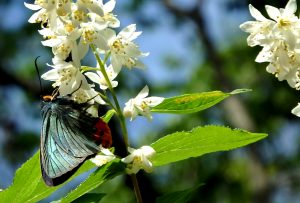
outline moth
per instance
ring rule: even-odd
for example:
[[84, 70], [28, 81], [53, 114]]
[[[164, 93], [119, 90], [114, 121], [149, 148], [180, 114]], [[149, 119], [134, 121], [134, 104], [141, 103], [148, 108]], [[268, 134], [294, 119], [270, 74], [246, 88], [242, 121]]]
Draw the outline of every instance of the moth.
[[56, 96], [54, 93], [54, 96], [44, 96], [41, 105], [42, 124], [40, 146], [40, 160], [42, 176], [45, 183], [49, 186], [55, 186], [61, 184], [71, 177], [82, 164], [86, 160], [96, 155], [100, 150], [100, 145], [105, 148], [109, 148], [112, 143], [112, 138], [109, 126], [100, 118], [96, 118], [92, 116], [85, 111], [88, 107], [88, 103], [79, 104], [70, 99], [70, 96]]

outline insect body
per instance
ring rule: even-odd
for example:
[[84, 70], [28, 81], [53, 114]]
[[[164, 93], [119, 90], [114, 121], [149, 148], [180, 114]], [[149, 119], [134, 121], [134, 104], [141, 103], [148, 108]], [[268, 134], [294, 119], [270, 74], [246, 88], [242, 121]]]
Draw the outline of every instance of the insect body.
[[47, 185], [52, 186], [59, 185], [65, 181], [76, 172], [76, 171], [85, 160], [93, 156], [100, 151], [100, 144], [104, 147], [108, 148], [112, 143], [111, 133], [107, 124], [99, 118], [93, 117], [85, 111], [87, 104], [78, 104], [66, 97], [55, 97], [45, 96], [41, 106], [42, 122], [40, 149], [40, 160], [43, 179]]

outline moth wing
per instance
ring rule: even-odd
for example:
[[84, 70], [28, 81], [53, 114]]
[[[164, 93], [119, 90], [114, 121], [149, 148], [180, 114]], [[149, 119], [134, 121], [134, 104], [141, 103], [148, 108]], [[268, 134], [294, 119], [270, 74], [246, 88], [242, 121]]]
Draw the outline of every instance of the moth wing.
[[99, 148], [92, 139], [93, 131], [93, 126], [95, 118], [93, 118], [85, 114], [83, 114], [79, 111], [71, 108], [62, 108], [58, 107], [54, 112], [50, 108], [43, 112], [43, 124], [42, 128], [40, 157], [43, 177], [47, 185], [56, 185], [61, 183], [70, 177], [83, 162], [86, 159], [90, 156], [98, 152]]

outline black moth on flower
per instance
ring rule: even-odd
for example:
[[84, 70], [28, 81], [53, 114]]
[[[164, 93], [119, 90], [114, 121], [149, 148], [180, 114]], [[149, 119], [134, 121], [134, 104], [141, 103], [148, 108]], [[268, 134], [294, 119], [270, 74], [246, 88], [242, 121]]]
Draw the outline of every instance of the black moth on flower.
[[100, 118], [93, 117], [84, 110], [89, 107], [87, 103], [80, 104], [76, 103], [67, 96], [62, 97], [53, 95], [55, 96], [44, 96], [41, 106], [42, 123], [40, 147], [40, 159], [42, 175], [45, 182], [48, 186], [55, 186], [61, 184], [71, 177], [82, 164], [86, 160], [96, 155], [100, 150], [100, 145], [105, 148], [109, 148], [112, 143], [112, 139], [110, 130], [107, 124]]

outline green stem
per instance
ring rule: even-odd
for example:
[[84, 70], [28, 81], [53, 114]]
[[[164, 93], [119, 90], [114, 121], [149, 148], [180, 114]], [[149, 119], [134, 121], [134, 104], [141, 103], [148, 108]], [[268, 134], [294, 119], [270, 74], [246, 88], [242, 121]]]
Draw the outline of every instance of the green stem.
[[116, 112], [116, 108], [110, 100], [104, 95], [98, 92], [98, 93], [103, 100], [108, 104], [110, 105], [108, 106], [111, 106]]
[[[105, 68], [104, 64], [96, 51], [95, 47], [92, 43], [91, 45], [90, 44], [92, 50], [100, 67], [100, 70], [103, 75], [105, 79], [114, 101], [115, 105], [115, 109], [120, 120], [121, 127], [123, 136], [123, 138], [126, 148], [128, 148], [129, 147], [128, 132], [127, 130], [125, 118], [121, 109], [117, 98], [114, 90], [107, 74]], [[143, 203], [139, 187], [137, 179], [135, 174], [133, 174], [132, 173], [131, 178], [133, 184], [136, 197], [138, 203]], [[105, 58], [105, 63], [108, 58], [108, 54]]]
[[132, 182], [134, 186], [134, 190], [136, 197], [138, 203], [143, 203], [142, 197], [140, 191], [138, 184], [138, 183], [137, 179], [136, 174], [132, 174], [131, 177]]
[[117, 98], [114, 90], [108, 76], [106, 72], [105, 67], [101, 59], [96, 51], [95, 47], [92, 43], [91, 46], [90, 44], [91, 48], [93, 51], [97, 61], [100, 67], [100, 70], [104, 77], [112, 96], [116, 107], [116, 111], [121, 122], [121, 127], [123, 135], [123, 137], [126, 148], [129, 146], [128, 135], [128, 134], [125, 122], [125, 118], [122, 111]]
[[85, 72], [90, 70], [95, 71], [100, 71], [100, 69], [92, 67], [84, 66], [82, 66], [81, 69], [81, 71]]

